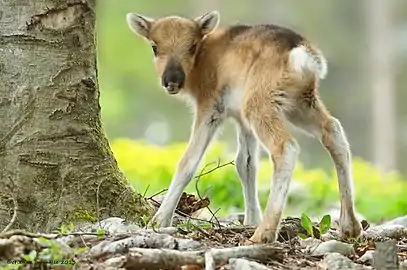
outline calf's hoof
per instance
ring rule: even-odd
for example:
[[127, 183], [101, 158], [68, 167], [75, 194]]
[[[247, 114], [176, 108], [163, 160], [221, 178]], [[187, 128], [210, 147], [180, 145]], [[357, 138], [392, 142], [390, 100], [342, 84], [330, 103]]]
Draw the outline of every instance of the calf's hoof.
[[276, 241], [276, 237], [277, 233], [276, 230], [266, 229], [259, 227], [258, 227], [251, 238], [247, 241], [245, 243], [246, 245], [253, 244], [257, 244], [272, 243]]
[[363, 230], [361, 223], [355, 218], [356, 219], [352, 219], [352, 221], [346, 220], [347, 219], [340, 220], [339, 229], [340, 237], [343, 239], [355, 238], [359, 238], [362, 234]]

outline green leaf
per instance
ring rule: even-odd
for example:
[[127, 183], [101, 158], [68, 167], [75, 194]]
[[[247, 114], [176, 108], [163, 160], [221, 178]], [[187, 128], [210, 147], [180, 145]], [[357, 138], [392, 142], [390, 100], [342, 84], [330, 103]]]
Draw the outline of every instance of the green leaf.
[[60, 230], [60, 231], [62, 234], [66, 234], [68, 231], [68, 229], [66, 225], [65, 224], [61, 225]]
[[307, 231], [310, 236], [314, 237], [313, 230], [312, 222], [308, 216], [304, 213], [303, 213], [301, 217], [301, 226]]
[[145, 215], [144, 214], [141, 218], [141, 219], [143, 223], [142, 225], [145, 226], [147, 225], [150, 219], [149, 216]]
[[298, 236], [303, 239], [306, 239], [307, 237], [307, 235], [300, 233], [299, 232]]
[[206, 224], [202, 224], [199, 226], [203, 229], [211, 229], [212, 228], [212, 224], [208, 223]]
[[81, 247], [73, 249], [73, 253], [76, 255], [83, 253], [89, 249], [88, 247]]
[[321, 234], [325, 234], [330, 229], [331, 223], [331, 219], [330, 215], [324, 215], [322, 219], [319, 224], [319, 229]]
[[34, 262], [37, 257], [37, 251], [35, 250], [33, 250], [28, 254], [31, 259], [32, 262]]
[[97, 237], [98, 239], [102, 239], [105, 234], [105, 230], [103, 229], [98, 229], [97, 232]]
[[42, 237], [40, 237], [39, 239], [38, 237], [38, 242], [43, 245], [46, 246], [50, 246], [52, 245], [52, 241], [46, 238]]
[[21, 255], [23, 259], [27, 262], [32, 262], [32, 261], [31, 257], [27, 254], [23, 254]]

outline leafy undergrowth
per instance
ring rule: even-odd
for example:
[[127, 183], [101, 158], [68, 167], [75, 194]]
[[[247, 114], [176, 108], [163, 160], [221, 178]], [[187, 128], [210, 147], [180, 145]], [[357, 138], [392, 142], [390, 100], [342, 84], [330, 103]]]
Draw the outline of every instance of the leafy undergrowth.
[[[138, 140], [122, 139], [117, 139], [112, 142], [112, 148], [119, 166], [134, 187], [141, 193], [149, 196], [168, 187], [178, 161], [186, 147], [186, 143], [173, 144], [165, 147], [154, 146]], [[407, 189], [407, 181], [395, 172], [383, 176], [376, 167], [358, 158], [354, 158], [353, 169], [356, 204], [357, 211], [366, 219], [373, 223], [378, 223], [385, 219], [389, 219], [406, 214], [407, 200], [405, 193]], [[217, 214], [224, 215], [242, 209], [244, 205], [241, 185], [238, 179], [233, 163], [227, 161], [233, 160], [234, 154], [227, 154], [226, 147], [223, 143], [217, 142], [211, 146], [196, 177], [188, 186], [186, 192], [193, 193], [200, 191], [201, 195], [209, 198], [214, 209], [220, 209]], [[287, 203], [285, 214], [298, 216], [305, 212], [312, 216], [322, 216], [339, 203], [338, 183], [335, 171], [327, 172], [321, 169], [307, 169], [298, 162], [295, 170]], [[262, 206], [265, 207], [268, 196], [272, 167], [267, 159], [263, 159], [260, 163], [258, 176], [260, 201]], [[202, 173], [201, 169], [211, 170], [220, 166], [220, 164], [228, 164], [210, 173]]]

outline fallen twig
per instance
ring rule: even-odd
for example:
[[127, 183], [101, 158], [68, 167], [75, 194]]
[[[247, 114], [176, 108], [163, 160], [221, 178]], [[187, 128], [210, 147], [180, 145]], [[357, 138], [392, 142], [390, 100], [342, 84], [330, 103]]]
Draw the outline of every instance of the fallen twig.
[[14, 224], [16, 222], [18, 210], [17, 191], [15, 183], [13, 179], [9, 176], [8, 178], [10, 182], [10, 186], [8, 186], [9, 191], [12, 198], [13, 204], [13, 214], [11, 219], [7, 226], [2, 230], [2, 233], [4, 233], [10, 229]]
[[110, 254], [121, 253], [126, 252], [130, 248], [134, 247], [147, 248], [158, 248], [180, 250], [192, 250], [201, 247], [200, 243], [193, 240], [188, 239], [176, 238], [172, 236], [166, 234], [162, 234], [149, 232], [150, 233], [141, 233], [116, 241], [105, 241], [100, 243], [96, 245], [89, 251], [89, 255], [93, 257], [100, 257], [100, 254]]
[[234, 258], [242, 258], [251, 259], [263, 262], [270, 260], [282, 261], [284, 257], [284, 250], [282, 247], [278, 247], [274, 245], [253, 245], [249, 246], [244, 246], [228, 248], [218, 249], [214, 248], [209, 250], [205, 255], [206, 262], [205, 266], [205, 270], [214, 270], [217, 265], [222, 265], [228, 263], [229, 259]]
[[230, 162], [219, 165], [216, 167], [206, 172], [194, 177], [194, 178], [198, 178], [211, 173], [212, 172], [218, 169], [229, 165], [233, 165], [233, 166], [235, 165], [234, 161], [230, 161]]
[[104, 182], [105, 178], [102, 178], [102, 179], [99, 183], [97, 187], [96, 194], [96, 205], [97, 219], [97, 223], [100, 229], [101, 226], [100, 221], [100, 210], [99, 195], [101, 184]]
[[[182, 266], [194, 266], [203, 267], [205, 264], [205, 269], [209, 269], [213, 270], [217, 266], [231, 262], [236, 265], [236, 260], [232, 260], [235, 258], [249, 258], [261, 261], [266, 261], [270, 259], [277, 260], [282, 260], [283, 250], [284, 249], [273, 246], [260, 245], [258, 246], [248, 246], [220, 249], [212, 249], [206, 252], [204, 250], [192, 251], [181, 251], [168, 249], [140, 248], [133, 247], [128, 249], [126, 256], [124, 256], [114, 259], [105, 262], [105, 267], [109, 262], [109, 266], [122, 267], [126, 269], [181, 269]], [[268, 268], [235, 268], [238, 269], [245, 269], [262, 270]], [[261, 264], [250, 262], [249, 265], [254, 266], [258, 266]]]
[[219, 228], [214, 228], [215, 233], [216, 232], [223, 231], [228, 231], [237, 233], [241, 233], [247, 231], [255, 231], [256, 227], [252, 226], [223, 226]]
[[157, 196], [160, 195], [168, 190], [169, 189], [164, 189], [154, 194], [147, 198], [148, 199], [152, 199]]
[[[202, 176], [206, 174], [203, 173], [209, 164], [206, 164], [199, 175], [195, 177], [197, 179], [195, 183], [195, 186], [197, 194], [201, 201], [203, 199], [199, 191], [199, 182]], [[221, 225], [218, 219], [215, 215], [215, 214], [208, 205], [206, 207], [211, 214], [212, 216], [210, 220], [212, 220], [212, 218], [214, 218], [219, 228], [221, 228]], [[231, 162], [224, 164], [220, 165], [220, 160], [218, 160], [218, 165], [207, 173], [212, 172], [231, 163]], [[223, 231], [220, 231], [222, 235], [223, 238], [225, 238]], [[218, 209], [217, 211], [219, 211]]]
[[396, 239], [400, 239], [404, 237], [407, 237], [407, 228], [401, 225], [378, 225], [380, 226], [371, 227], [367, 230], [364, 232], [363, 237], [368, 240], [378, 241], [382, 241], [386, 239], [387, 238]]
[[102, 236], [106, 236], [109, 234], [104, 234], [88, 232], [77, 232], [67, 233], [51, 234], [47, 234], [33, 233], [18, 229], [17, 230], [13, 230], [2, 233], [0, 233], [0, 239], [3, 238], [8, 238], [15, 235], [21, 235], [34, 238], [39, 238], [54, 239], [65, 236], [83, 236], [87, 235]]
[[192, 265], [203, 266], [204, 264], [203, 251], [182, 251], [163, 249], [152, 249], [134, 248], [130, 248], [129, 252], [126, 256], [126, 262], [122, 267], [126, 269], [144, 269], [148, 270], [163, 269], [179, 269], [183, 266], [188, 265]]

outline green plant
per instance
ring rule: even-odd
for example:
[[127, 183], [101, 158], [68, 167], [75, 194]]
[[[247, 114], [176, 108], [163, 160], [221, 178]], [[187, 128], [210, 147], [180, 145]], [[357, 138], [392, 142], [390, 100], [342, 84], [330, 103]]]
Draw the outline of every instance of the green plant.
[[331, 216], [329, 215], [324, 215], [320, 222], [319, 221], [318, 227], [321, 235], [327, 233], [331, 226]]
[[143, 215], [141, 218], [142, 224], [141, 224], [143, 227], [147, 226], [148, 222], [149, 222], [150, 218], [149, 216]]
[[37, 258], [37, 251], [35, 250], [31, 250], [29, 254], [22, 254], [21, 257], [27, 262], [31, 263], [35, 263], [35, 262]]
[[301, 217], [301, 226], [306, 230], [307, 234], [308, 235], [300, 233], [299, 236], [304, 239], [308, 237], [309, 236], [314, 237], [313, 227], [311, 219], [304, 213], [303, 213]]
[[100, 241], [101, 238], [102, 240], [103, 238], [106, 234], [106, 230], [105, 230], [101, 228], [100, 227], [97, 231], [97, 237]]
[[72, 223], [68, 224], [70, 225], [62, 224], [61, 226], [58, 230], [54, 230], [55, 233], [62, 234], [68, 234], [73, 232], [74, 228], [74, 224]]
[[[301, 232], [298, 236], [304, 239], [310, 237], [320, 238], [322, 234], [325, 234], [330, 228], [331, 223], [331, 219], [330, 215], [324, 215], [320, 222], [318, 223], [318, 227], [314, 227], [311, 220], [308, 215], [307, 216], [304, 212], [301, 216], [301, 226], [306, 230], [307, 234], [302, 234]], [[314, 230], [318, 231], [317, 232], [317, 235], [315, 235]]]
[[82, 252], [87, 249], [80, 248], [74, 249], [72, 254], [66, 254], [59, 243], [52, 239], [47, 239], [42, 237], [38, 239], [41, 244], [46, 247], [37, 254], [36, 261], [41, 262], [52, 262], [50, 266], [55, 266], [62, 265], [65, 267], [71, 268], [76, 262], [70, 257], [72, 257]]

